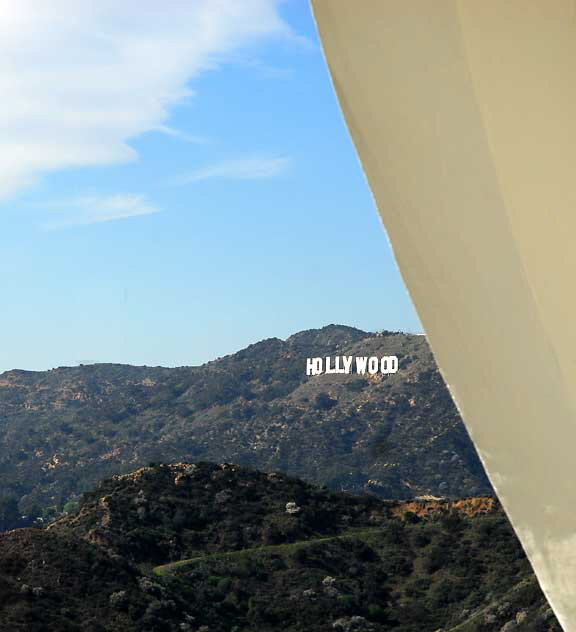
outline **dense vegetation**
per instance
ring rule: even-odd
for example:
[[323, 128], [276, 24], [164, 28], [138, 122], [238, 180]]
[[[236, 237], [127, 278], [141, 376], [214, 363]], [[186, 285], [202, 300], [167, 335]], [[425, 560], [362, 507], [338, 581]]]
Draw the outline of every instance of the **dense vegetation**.
[[[269, 339], [199, 367], [165, 368], [104, 364], [55, 369], [47, 372], [9, 371], [0, 375], [0, 475], [3, 485], [0, 501], [0, 529], [31, 523], [41, 513], [46, 519], [74, 506], [82, 492], [94, 487], [101, 479], [156, 461], [230, 461], [270, 471], [278, 469], [337, 490], [368, 492], [386, 498], [411, 498], [422, 495], [454, 498], [490, 493], [490, 487], [468, 436], [435, 365], [424, 337], [386, 332], [376, 335], [348, 327], [333, 326], [302, 332], [285, 340]], [[306, 377], [306, 357], [339, 355], [398, 355], [401, 371], [389, 376], [329, 375]]]
[[[165, 368], [100, 365], [61, 368], [46, 372], [9, 371], [0, 375], [0, 532], [0, 572], [0, 630], [27, 632], [370, 632], [393, 630], [401, 632], [559, 632], [559, 627], [536, 582], [520, 546], [497, 502], [423, 337], [396, 333], [369, 334], [349, 327], [333, 326], [299, 333], [284, 341], [272, 338], [200, 367]], [[337, 355], [369, 356], [398, 355], [401, 371], [390, 376], [326, 375], [306, 377], [305, 357]], [[61, 517], [46, 528], [40, 528], [55, 516]]]
[[24, 529], [0, 535], [0, 628], [17, 632], [137, 632], [376, 632], [390, 630], [405, 632], [560, 631], [505, 516], [492, 497], [453, 501], [389, 501], [332, 492], [277, 473], [266, 473], [237, 466], [199, 463], [154, 466], [108, 480], [82, 498], [78, 511], [43, 529]]

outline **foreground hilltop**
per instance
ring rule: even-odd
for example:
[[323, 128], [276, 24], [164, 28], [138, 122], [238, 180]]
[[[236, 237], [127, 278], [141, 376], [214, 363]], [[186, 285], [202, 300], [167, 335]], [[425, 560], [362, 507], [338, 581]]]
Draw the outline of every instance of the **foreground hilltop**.
[[353, 496], [339, 495], [276, 472], [267, 473], [230, 464], [205, 463], [177, 464], [141, 468], [133, 473], [117, 476], [100, 484], [96, 491], [85, 494], [80, 508], [75, 514], [62, 518], [48, 527], [52, 533], [73, 533], [110, 551], [138, 563], [146, 561], [161, 564], [203, 553], [245, 549], [338, 534], [346, 529], [380, 523], [389, 515], [394, 503], [383, 502], [372, 496]]
[[487, 497], [454, 501], [386, 501], [373, 497], [335, 493], [280, 473], [267, 473], [235, 465], [203, 463], [149, 466], [102, 482], [97, 489], [84, 495], [77, 512], [61, 519], [45, 530], [22, 529], [0, 534], [0, 629], [15, 632], [258, 632], [432, 632], [436, 631], [485, 632], [499, 630], [561, 632], [541, 593], [520, 546], [495, 499]]
[[[412, 498], [424, 495], [455, 498], [490, 493], [490, 487], [473, 446], [438, 371], [424, 336], [387, 332], [372, 334], [349, 327], [335, 325], [299, 333], [285, 340], [271, 338], [199, 367], [164, 368], [103, 364], [55, 369], [47, 372], [9, 371], [0, 375], [0, 474], [5, 492], [17, 500], [20, 513], [33, 514], [50, 506], [55, 512], [103, 478], [157, 461], [225, 460], [268, 470], [281, 470], [337, 490], [366, 491], [384, 498]], [[400, 371], [392, 375], [330, 375], [306, 376], [306, 358], [340, 355], [365, 356], [398, 355]], [[0, 530], [11, 522], [3, 520], [0, 506]]]

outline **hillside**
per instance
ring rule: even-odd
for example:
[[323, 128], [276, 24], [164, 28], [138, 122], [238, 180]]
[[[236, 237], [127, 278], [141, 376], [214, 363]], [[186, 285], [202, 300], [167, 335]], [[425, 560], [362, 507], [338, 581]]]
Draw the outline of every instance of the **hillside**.
[[161, 614], [163, 627], [148, 627], [148, 630], [178, 630], [177, 625], [185, 620], [186, 608], [175, 602], [173, 607], [164, 607], [159, 613], [155, 596], [146, 592], [142, 573], [122, 559], [109, 556], [106, 552], [78, 538], [53, 535], [42, 529], [21, 529], [0, 534], [0, 630], [14, 632], [140, 632], [148, 621], [156, 621], [155, 613]]
[[376, 632], [468, 632], [519, 631], [561, 632], [541, 593], [520, 546], [495, 499], [487, 497], [454, 501], [386, 501], [373, 497], [333, 492], [278, 473], [272, 474], [228, 464], [182, 463], [143, 468], [102, 482], [97, 489], [84, 495], [77, 512], [59, 520], [47, 529], [22, 529], [0, 535], [0, 629], [15, 632]]
[[[0, 477], [4, 484], [0, 506], [0, 530], [21, 524], [20, 513], [52, 515], [103, 478], [158, 461], [229, 461], [270, 471], [280, 470], [337, 490], [366, 491], [385, 498], [412, 498], [423, 495], [454, 498], [490, 493], [490, 487], [474, 449], [438, 371], [424, 337], [398, 333], [371, 334], [349, 327], [332, 325], [321, 329], [301, 332], [285, 340], [269, 339], [199, 367], [163, 368], [103, 364], [60, 368], [45, 372], [13, 370], [0, 374]], [[400, 372], [386, 376], [332, 375], [306, 376], [305, 357], [339, 355], [398, 355]]]

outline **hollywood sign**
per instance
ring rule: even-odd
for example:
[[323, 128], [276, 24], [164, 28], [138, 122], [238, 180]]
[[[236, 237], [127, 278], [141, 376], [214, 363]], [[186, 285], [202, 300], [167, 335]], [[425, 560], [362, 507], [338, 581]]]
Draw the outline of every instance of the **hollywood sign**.
[[357, 374], [377, 374], [375, 373], [390, 374], [398, 372], [398, 356], [370, 357], [336, 356], [334, 357], [325, 357], [307, 358], [306, 363], [306, 375], [310, 376], [324, 374], [348, 374], [352, 372], [353, 366]]

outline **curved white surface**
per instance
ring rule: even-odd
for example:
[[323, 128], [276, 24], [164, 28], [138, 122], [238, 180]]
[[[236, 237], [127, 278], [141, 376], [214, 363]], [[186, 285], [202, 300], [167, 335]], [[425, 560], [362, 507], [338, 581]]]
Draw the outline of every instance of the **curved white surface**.
[[524, 546], [549, 601], [566, 631], [576, 631], [576, 282], [576, 3], [571, 0], [313, 0], [314, 12], [336, 92], [399, 265], [439, 365], [498, 494]]

